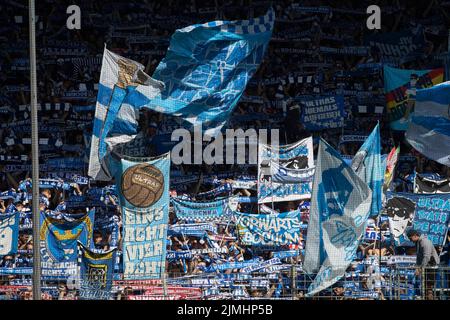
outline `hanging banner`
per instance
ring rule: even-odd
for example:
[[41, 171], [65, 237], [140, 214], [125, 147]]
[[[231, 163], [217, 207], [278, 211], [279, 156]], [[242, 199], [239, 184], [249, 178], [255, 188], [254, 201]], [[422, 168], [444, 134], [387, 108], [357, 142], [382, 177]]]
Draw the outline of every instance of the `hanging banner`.
[[102, 251], [98, 250], [92, 251], [85, 247], [82, 243], [78, 242], [78, 261], [80, 269], [80, 291], [79, 300], [110, 300], [112, 297], [111, 291], [113, 278], [114, 266], [116, 259], [116, 252], [117, 248], [107, 251]]
[[77, 257], [78, 253], [77, 244], [77, 240], [87, 247], [92, 246], [92, 241], [95, 212], [95, 208], [84, 214], [73, 214], [45, 212], [41, 212], [40, 219], [40, 237], [42, 274], [45, 276], [59, 278], [67, 278], [68, 276], [76, 274], [77, 268]]
[[300, 232], [301, 216], [300, 211], [296, 210], [297, 211], [280, 213], [275, 215], [269, 214], [252, 214], [236, 212], [235, 213], [237, 221], [237, 229], [242, 244], [259, 246], [264, 245], [278, 245], [300, 244]]
[[170, 157], [168, 153], [159, 157], [150, 159], [140, 159], [141, 161], [148, 160], [144, 162], [137, 162], [121, 159], [120, 163], [112, 162], [116, 167], [116, 183], [123, 214], [123, 267], [125, 280], [157, 279], [161, 277], [165, 269], [166, 251], [166, 244], [169, 209], [169, 181]]
[[302, 109], [300, 121], [303, 123], [307, 130], [314, 131], [318, 131], [343, 127], [346, 115], [345, 113], [344, 96], [322, 96], [306, 99], [301, 99]]
[[179, 198], [172, 197], [171, 199], [175, 213], [178, 219], [185, 221], [195, 222], [199, 221], [204, 222], [230, 219], [234, 210], [236, 209], [237, 205], [236, 198], [230, 197], [225, 198], [212, 201], [208, 201], [202, 202], [198, 201], [186, 200]]
[[426, 46], [424, 34], [422, 26], [414, 29], [395, 32], [386, 32], [374, 34], [370, 34], [364, 38], [364, 44], [374, 48], [382, 56], [382, 62], [398, 63], [399, 64], [419, 58], [424, 54], [424, 50]]
[[412, 228], [419, 231], [437, 246], [442, 246], [444, 243], [450, 218], [450, 194], [423, 194], [395, 193], [387, 192], [386, 199], [385, 209], [389, 218], [390, 231], [394, 239], [394, 243], [398, 246], [411, 244], [406, 235], [407, 229]]
[[259, 144], [258, 149], [258, 203], [289, 201], [311, 198], [312, 179], [314, 174], [313, 147], [312, 136], [292, 144], [275, 147], [263, 144]]
[[446, 178], [438, 176], [432, 176], [424, 174], [418, 174], [418, 172], [415, 176], [414, 193], [423, 194], [431, 194], [450, 193], [450, 178]]
[[8, 214], [0, 214], [0, 256], [4, 256], [17, 253], [18, 247], [19, 225], [20, 218], [19, 212], [18, 211]]
[[407, 70], [394, 68], [386, 65], [384, 67], [384, 85], [386, 102], [388, 118], [390, 123], [391, 129], [404, 131], [408, 129], [410, 120], [410, 115], [414, 109], [416, 94], [417, 89], [421, 89], [431, 87], [442, 82], [443, 80], [444, 69], [443, 68], [428, 70]]

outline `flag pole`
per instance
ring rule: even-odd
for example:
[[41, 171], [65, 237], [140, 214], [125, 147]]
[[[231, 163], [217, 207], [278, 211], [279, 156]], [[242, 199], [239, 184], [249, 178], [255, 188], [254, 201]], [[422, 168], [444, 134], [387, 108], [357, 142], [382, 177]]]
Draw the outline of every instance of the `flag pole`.
[[36, 55], [35, 32], [35, 0], [29, 0], [29, 31], [30, 53], [30, 82], [31, 95], [30, 99], [31, 119], [32, 159], [32, 210], [33, 232], [33, 287], [32, 291], [34, 300], [41, 300], [41, 268], [40, 245], [40, 235], [39, 231], [40, 227], [39, 206], [39, 152], [37, 108], [37, 96], [36, 73]]

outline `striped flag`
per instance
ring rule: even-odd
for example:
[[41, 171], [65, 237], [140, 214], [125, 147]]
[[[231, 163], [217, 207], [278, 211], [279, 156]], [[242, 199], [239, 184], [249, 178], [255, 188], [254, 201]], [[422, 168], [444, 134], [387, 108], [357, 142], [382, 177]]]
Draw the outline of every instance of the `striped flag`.
[[130, 142], [137, 135], [137, 120], [139, 111], [136, 107], [136, 102], [129, 93], [137, 92], [148, 99], [150, 99], [157, 95], [164, 87], [163, 83], [155, 80], [144, 73], [144, 66], [132, 60], [120, 56], [109, 51], [105, 47], [104, 51], [100, 78], [92, 137], [88, 175], [97, 180], [109, 181], [112, 177], [107, 164], [107, 154], [116, 144]]
[[406, 133], [406, 139], [415, 149], [425, 156], [446, 166], [450, 166], [450, 80], [427, 89], [418, 90], [416, 100], [415, 111], [412, 115], [412, 121]]

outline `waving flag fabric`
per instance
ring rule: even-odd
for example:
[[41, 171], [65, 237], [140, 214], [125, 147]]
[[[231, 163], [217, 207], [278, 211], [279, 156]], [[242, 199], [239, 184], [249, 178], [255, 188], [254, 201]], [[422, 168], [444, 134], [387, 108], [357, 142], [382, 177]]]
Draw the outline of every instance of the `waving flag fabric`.
[[137, 122], [138, 114], [137, 102], [132, 98], [126, 99], [132, 92], [138, 93], [147, 99], [154, 97], [165, 86], [161, 82], [154, 80], [144, 73], [144, 66], [132, 60], [120, 56], [111, 52], [105, 48], [104, 50], [100, 80], [98, 91], [96, 108], [91, 145], [89, 168], [89, 176], [97, 180], [102, 180], [107, 181], [111, 180], [112, 176], [108, 167], [106, 155], [111, 148], [118, 144], [129, 142], [136, 136], [138, 124]]
[[381, 150], [380, 135], [379, 124], [377, 124], [371, 134], [357, 152], [352, 161], [351, 167], [357, 174], [370, 188], [372, 192], [372, 201], [370, 213], [370, 216], [377, 216], [382, 208], [382, 187], [384, 176], [385, 166], [383, 166], [380, 152]]
[[182, 117], [187, 121], [189, 126], [201, 123], [203, 127], [208, 129], [205, 134], [213, 137], [226, 122], [245, 89], [247, 84], [256, 71], [263, 58], [267, 46], [272, 33], [275, 17], [273, 9], [270, 10], [263, 16], [248, 20], [230, 21], [216, 21], [203, 24], [197, 24], [176, 30], [171, 39], [167, 53], [154, 72], [153, 77], [164, 82], [165, 88], [160, 94], [153, 98], [149, 98], [138, 91], [134, 91], [127, 99], [131, 101], [140, 101], [138, 105], [148, 107], [156, 111]]
[[310, 274], [319, 271], [308, 291], [308, 296], [312, 295], [330, 286], [342, 277], [355, 255], [359, 240], [365, 231], [365, 224], [369, 215], [371, 200], [371, 190], [363, 180], [359, 178], [352, 168], [346, 164], [337, 151], [336, 151], [321, 138], [319, 146], [318, 157], [313, 185], [312, 201], [308, 229], [305, 258], [303, 269]]
[[412, 120], [409, 128], [406, 134], [407, 141], [418, 151], [427, 157], [444, 165], [450, 166], [450, 158], [449, 154], [450, 146], [450, 81], [429, 88], [417, 91], [415, 111], [412, 115]]

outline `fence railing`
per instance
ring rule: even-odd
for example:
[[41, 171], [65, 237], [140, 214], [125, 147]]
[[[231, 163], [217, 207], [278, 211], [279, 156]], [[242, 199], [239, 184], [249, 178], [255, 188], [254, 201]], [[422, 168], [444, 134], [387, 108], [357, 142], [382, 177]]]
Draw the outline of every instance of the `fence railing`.
[[[415, 300], [419, 299], [450, 300], [450, 267], [445, 267], [418, 269], [411, 267], [396, 266], [389, 269], [389, 272], [373, 272], [369, 273], [349, 272], [334, 285], [311, 297], [306, 296], [309, 286], [315, 278], [315, 274], [307, 274], [300, 270], [295, 265], [291, 268], [274, 273], [260, 272], [223, 274], [219, 273], [197, 274], [193, 275], [173, 274], [165, 279], [136, 280], [108, 279], [101, 275], [82, 279], [78, 277], [72, 277], [68, 279], [50, 280], [42, 281], [43, 299], [62, 300], [96, 299], [107, 300], [209, 300], [244, 299], [248, 300], [269, 299], [276, 300], [281, 299], [297, 300], [301, 299], [324, 300]], [[32, 299], [31, 288], [31, 279], [25, 275], [20, 278], [10, 279], [2, 275], [0, 285], [0, 299], [26, 300]]]

